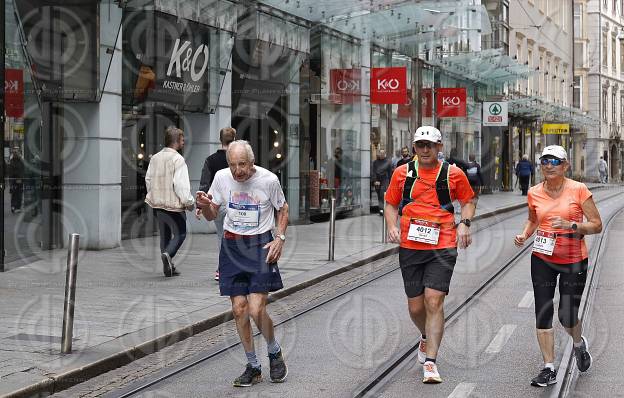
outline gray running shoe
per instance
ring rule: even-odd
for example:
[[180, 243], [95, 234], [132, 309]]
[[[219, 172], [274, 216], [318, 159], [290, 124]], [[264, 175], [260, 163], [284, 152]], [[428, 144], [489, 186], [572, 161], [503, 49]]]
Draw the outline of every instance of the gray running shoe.
[[261, 369], [252, 367], [251, 364], [247, 364], [244, 372], [237, 378], [233, 382], [233, 387], [249, 387], [262, 381]]
[[576, 360], [577, 367], [579, 371], [584, 372], [588, 370], [591, 365], [592, 361], [592, 357], [588, 351], [588, 343], [586, 337], [582, 335], [582, 345], [578, 348], [574, 348], [574, 353]]
[[281, 383], [285, 381], [288, 374], [288, 369], [286, 365], [282, 353], [281, 348], [278, 353], [274, 354], [269, 353], [270, 369], [270, 378], [271, 382], [276, 383]]
[[531, 380], [531, 385], [538, 387], [545, 387], [549, 385], [557, 383], [556, 378], [557, 372], [546, 367], [546, 368], [542, 369], [538, 375]]

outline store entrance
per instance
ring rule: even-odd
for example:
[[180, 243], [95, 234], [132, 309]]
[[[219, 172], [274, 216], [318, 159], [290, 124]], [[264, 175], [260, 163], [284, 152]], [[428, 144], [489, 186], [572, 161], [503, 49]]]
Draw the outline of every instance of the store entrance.
[[154, 107], [139, 113], [124, 113], [123, 118], [122, 149], [121, 209], [122, 213], [122, 239], [128, 239], [148, 236], [152, 236], [156, 229], [149, 206], [143, 202], [147, 193], [145, 183], [145, 176], [151, 156], [161, 150], [164, 144], [164, 132], [167, 127], [173, 125], [179, 127], [180, 121], [180, 115], [170, 110]]

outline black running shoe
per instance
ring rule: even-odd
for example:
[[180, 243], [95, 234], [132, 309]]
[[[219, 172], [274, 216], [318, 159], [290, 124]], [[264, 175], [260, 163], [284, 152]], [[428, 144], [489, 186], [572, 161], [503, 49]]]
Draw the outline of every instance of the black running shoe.
[[592, 358], [588, 350], [588, 343], [586, 337], [582, 335], [582, 345], [578, 348], [574, 348], [574, 353], [576, 360], [577, 367], [579, 371], [583, 372], [587, 371], [590, 366], [592, 362]]
[[271, 382], [276, 383], [281, 383], [285, 381], [288, 374], [288, 369], [286, 365], [282, 353], [281, 348], [278, 353], [274, 354], [269, 353], [270, 369], [270, 378]]
[[245, 371], [237, 378], [233, 382], [233, 387], [249, 387], [262, 381], [261, 369], [252, 367], [251, 364], [247, 364]]
[[166, 277], [171, 277], [172, 275], [173, 266], [171, 258], [168, 253], [164, 252], [161, 254], [161, 258], [163, 266], [163, 272]]
[[557, 372], [548, 368], [544, 368], [536, 377], [531, 380], [531, 385], [539, 387], [545, 387], [549, 385], [557, 383], [556, 378]]

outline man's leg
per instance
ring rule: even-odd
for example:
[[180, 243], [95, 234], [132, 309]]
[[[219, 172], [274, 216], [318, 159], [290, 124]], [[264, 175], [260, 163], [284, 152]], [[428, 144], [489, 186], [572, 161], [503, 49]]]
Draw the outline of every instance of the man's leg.
[[443, 335], [444, 329], [444, 314], [443, 305], [446, 293], [430, 288], [425, 288], [424, 299], [424, 305], [426, 313], [426, 325], [425, 327], [427, 339], [427, 358], [434, 359], [436, 358]]
[[185, 240], [186, 236], [186, 216], [185, 212], [169, 212], [171, 223], [170, 229], [171, 227], [173, 234], [173, 238], [169, 243], [167, 249], [168, 252], [172, 258], [176, 255], [179, 249]]
[[427, 316], [424, 303], [425, 295], [423, 294], [413, 298], [408, 298], [408, 308], [411, 320], [417, 328], [418, 328], [422, 335], [426, 335], [426, 324]]
[[167, 215], [164, 210], [158, 209], [154, 209], [154, 214], [157, 220], [159, 230], [160, 240], [160, 252], [162, 253], [166, 252], [167, 246], [171, 237], [171, 230], [169, 227], [167, 220]]
[[232, 382], [235, 387], [248, 387], [261, 381], [262, 380], [261, 371], [261, 365], [256, 356], [250, 319], [249, 314], [249, 303], [246, 296], [232, 296], [230, 298], [232, 305], [232, 310], [236, 325], [237, 331], [244, 349], [247, 361], [246, 370]]
[[283, 357], [282, 350], [274, 335], [274, 325], [272, 320], [266, 310], [268, 293], [251, 293], [248, 297], [249, 305], [249, 313], [254, 320], [256, 325], [266, 340], [268, 354], [270, 362], [270, 378], [272, 382], [280, 383], [285, 381], [288, 373], [288, 370]]

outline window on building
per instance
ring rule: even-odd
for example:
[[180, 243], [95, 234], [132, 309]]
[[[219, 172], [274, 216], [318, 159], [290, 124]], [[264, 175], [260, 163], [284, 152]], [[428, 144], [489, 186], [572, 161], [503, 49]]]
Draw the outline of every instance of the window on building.
[[624, 40], [620, 40], [620, 74], [624, 75]]
[[607, 32], [603, 32], [602, 37], [602, 67], [605, 68], [608, 66], [608, 45]]
[[608, 93], [606, 89], [603, 89], [602, 96], [602, 117], [604, 121], [607, 121], [608, 120], [607, 116], [608, 114], [607, 110], [608, 102]]
[[561, 83], [560, 87], [561, 93], [561, 99], [563, 104], [567, 106], [568, 102], [567, 101], [568, 87], [566, 86], [567, 82], [567, 68], [563, 68], [563, 74], [560, 78]]
[[574, 76], [573, 85], [573, 106], [577, 108], [582, 109], [582, 80], [581, 76]]
[[539, 85], [538, 90], [539, 88], [539, 95], [543, 96], [544, 94], [544, 82], [546, 74], [545, 75], [546, 72], [544, 63], [544, 59], [543, 55], [540, 55], [539, 66], [540, 71], [539, 80]]
[[[533, 53], [532, 49], [529, 48], [527, 52], [527, 62], [529, 67], [533, 69]], [[527, 94], [532, 94], [532, 91], [534, 86], [533, 81], [534, 77], [529, 77], [527, 81]]]
[[617, 4], [617, 0], [613, 0], [613, 13], [616, 14]]
[[574, 33], [574, 37], [577, 38], [583, 38], [582, 31], [583, 22], [582, 17], [582, 5], [580, 4], [574, 4], [574, 27], [573, 25]]
[[620, 124], [623, 125], [624, 125], [624, 91], [621, 91], [620, 94]]
[[620, 15], [624, 16], [624, 0], [620, 0]]
[[584, 56], [584, 42], [574, 43], [574, 56], [575, 66], [576, 68], [580, 68], [584, 67], [585, 63]]
[[546, 73], [545, 80], [545, 88], [544, 86], [546, 100], [547, 99], [548, 101], [551, 97], [551, 94], [553, 94], [549, 91], [551, 90], [551, 86], [550, 82], [552, 79], [551, 62], [547, 60], [546, 70], [545, 75]]
[[552, 83], [553, 89], [553, 97], [554, 101], [556, 101], [560, 100], [560, 97], [558, 80], [562, 78], [559, 75], [559, 66], [555, 64], [555, 69], [554, 74], [552, 78], [553, 80], [553, 85]]
[[614, 74], [616, 74], [617, 68], [617, 63], [616, 50], [617, 48], [616, 43], [616, 39], [614, 36], [612, 39], [611, 53], [612, 55], [612, 69]]
[[615, 88], [612, 93], [612, 102], [611, 106], [612, 110], [612, 116], [611, 121], [612, 123], [616, 123], [617, 120], [616, 115], [616, 105], [617, 107], [616, 98], [616, 93]]

